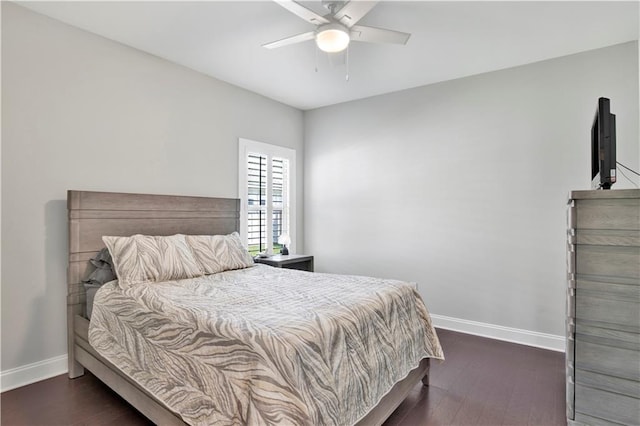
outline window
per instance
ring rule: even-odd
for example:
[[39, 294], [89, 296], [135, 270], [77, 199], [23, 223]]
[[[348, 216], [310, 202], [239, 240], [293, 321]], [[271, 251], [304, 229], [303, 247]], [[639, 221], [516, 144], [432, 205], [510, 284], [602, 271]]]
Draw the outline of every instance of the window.
[[293, 252], [295, 244], [295, 151], [291, 149], [244, 139], [239, 139], [239, 191], [241, 202], [241, 237], [252, 255], [262, 252], [277, 254], [282, 248], [277, 239], [285, 233], [290, 236], [292, 243], [289, 249]]

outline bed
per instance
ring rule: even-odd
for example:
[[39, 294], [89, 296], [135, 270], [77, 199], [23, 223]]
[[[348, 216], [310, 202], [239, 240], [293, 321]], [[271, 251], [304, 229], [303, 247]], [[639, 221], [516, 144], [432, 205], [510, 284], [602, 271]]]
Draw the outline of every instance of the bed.
[[[94, 346], [89, 343], [89, 322], [85, 317], [86, 306], [84, 288], [81, 281], [89, 272], [89, 261], [103, 246], [102, 235], [128, 236], [138, 234], [165, 236], [177, 234], [196, 235], [229, 234], [239, 229], [239, 200], [235, 199], [78, 191], [68, 191], [69, 224], [68, 319], [69, 378], [79, 377], [87, 369], [109, 386], [156, 424], [185, 424], [185, 419], [191, 424], [208, 423], [201, 418], [191, 417], [183, 412], [177, 415], [172, 399], [180, 399], [175, 392], [171, 398], [157, 389], [167, 389], [166, 384], [155, 387], [149, 383], [154, 373], [139, 376], [140, 368], [131, 367], [116, 354], [126, 350], [104, 351], [112, 344], [106, 340]], [[383, 281], [358, 282], [363, 277], [344, 277], [293, 271], [285, 271], [263, 265], [257, 265], [244, 271], [231, 271], [206, 277], [217, 282], [211, 284], [203, 278], [195, 278], [187, 283], [164, 283], [158, 286], [148, 286], [155, 292], [153, 300], [164, 297], [169, 293], [188, 291], [187, 298], [199, 291], [208, 292], [215, 284], [217, 292], [231, 281], [235, 286], [244, 279], [246, 290], [256, 292], [251, 286], [251, 282], [264, 282], [267, 277], [275, 283], [294, 280], [311, 288], [324, 280], [341, 279], [355, 288], [376, 287], [381, 291], [395, 286]], [[373, 399], [378, 402], [348, 422], [358, 424], [381, 424], [397, 407], [419, 380], [428, 385], [429, 357], [443, 358], [436, 336], [432, 350], [423, 357], [417, 366], [402, 372], [398, 380], [386, 385], [389, 389]], [[321, 423], [343, 423], [344, 417], [331, 417], [330, 401], [317, 410], [309, 404], [308, 411], [304, 400], [290, 407], [298, 407], [302, 414], [298, 417], [274, 417], [274, 423], [314, 423], [321, 419]], [[146, 306], [144, 300], [137, 305], [124, 295], [113, 285], [97, 299], [112, 291], [106, 300], [112, 300], [115, 314], [110, 316], [101, 314], [103, 330], [97, 334], [107, 334], [110, 326], [118, 321], [119, 312], [135, 312], [142, 306]], [[178, 318], [189, 316], [193, 310], [189, 305], [185, 308], [175, 299], [176, 303], [169, 305], [172, 315]], [[287, 339], [296, 335], [295, 315], [271, 329], [287, 331], [282, 325], [292, 323]], [[302, 360], [300, 364], [289, 367], [290, 372], [300, 372], [309, 361]], [[317, 385], [310, 392], [318, 397], [322, 394], [323, 385]], [[210, 318], [221, 310], [223, 304], [205, 314]], [[296, 355], [289, 359], [304, 358], [305, 351], [296, 349]], [[274, 288], [272, 298], [277, 297], [277, 292], [287, 293], [287, 288]], [[257, 423], [258, 417], [244, 417], [244, 422]], [[274, 303], [265, 296], [267, 305], [250, 306], [254, 310]], [[398, 283], [397, 287], [405, 292], [407, 286]], [[94, 322], [93, 343], [97, 341]], [[226, 297], [236, 297], [230, 290]], [[293, 385], [292, 392], [299, 393], [297, 387]], [[163, 356], [155, 353], [148, 358]], [[293, 303], [288, 311], [295, 311]], [[375, 386], [367, 384], [366, 389]]]

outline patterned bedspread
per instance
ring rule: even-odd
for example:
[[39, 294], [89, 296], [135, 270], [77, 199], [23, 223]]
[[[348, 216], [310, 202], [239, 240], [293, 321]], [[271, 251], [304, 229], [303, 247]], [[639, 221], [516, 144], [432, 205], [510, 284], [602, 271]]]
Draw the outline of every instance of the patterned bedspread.
[[443, 359], [443, 353], [426, 309], [413, 284], [365, 277], [311, 273], [257, 265], [250, 268], [178, 281], [141, 284], [122, 291], [115, 282], [103, 286], [96, 295], [89, 332], [90, 344], [103, 356], [127, 374], [190, 424], [237, 425], [241, 424], [352, 425], [367, 413], [398, 381], [402, 379], [426, 357]]

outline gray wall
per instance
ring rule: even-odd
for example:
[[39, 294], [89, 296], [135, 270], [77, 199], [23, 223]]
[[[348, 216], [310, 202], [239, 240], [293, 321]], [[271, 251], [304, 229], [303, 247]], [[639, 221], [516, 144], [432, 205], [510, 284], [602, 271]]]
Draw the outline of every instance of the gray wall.
[[[432, 314], [556, 335], [563, 335], [565, 292], [565, 207], [568, 190], [590, 188], [590, 130], [598, 96], [610, 96], [617, 119], [618, 160], [639, 170], [638, 98], [638, 47], [634, 42], [570, 56], [305, 112], [305, 250], [315, 255], [317, 271], [392, 277], [416, 282]], [[623, 178], [614, 188], [634, 187]]]
[[302, 229], [302, 168], [303, 115], [300, 111], [133, 49], [66, 25], [7, 2], [2, 2], [2, 323], [2, 371], [66, 354], [66, 275], [67, 253], [66, 192], [71, 189], [237, 197], [237, 160], [238, 138], [242, 137], [294, 148], [298, 153], [298, 237]]
[[[306, 231], [305, 251], [315, 255], [318, 270], [386, 276], [417, 281], [430, 309], [437, 314], [562, 335], [564, 292], [564, 206], [567, 190], [588, 187], [589, 130], [597, 96], [609, 96], [618, 119], [619, 160], [638, 169], [638, 47], [629, 44], [316, 110], [302, 112], [163, 60], [54, 21], [10, 3], [2, 2], [2, 295], [2, 371], [66, 354], [65, 299], [67, 250], [65, 190], [71, 189], [237, 197], [237, 138], [242, 137], [294, 148], [298, 153], [298, 243], [302, 247], [302, 228]], [[306, 191], [304, 222], [302, 215], [303, 171]], [[631, 187], [623, 179], [615, 188]], [[544, 169], [553, 181], [542, 179]], [[303, 136], [306, 150], [303, 169]]]

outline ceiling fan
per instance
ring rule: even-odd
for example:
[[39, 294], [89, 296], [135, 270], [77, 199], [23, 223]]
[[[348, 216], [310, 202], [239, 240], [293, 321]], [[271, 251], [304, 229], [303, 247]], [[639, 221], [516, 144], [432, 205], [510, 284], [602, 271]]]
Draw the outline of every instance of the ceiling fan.
[[323, 0], [322, 5], [330, 11], [323, 16], [292, 0], [275, 0], [278, 4], [299, 17], [316, 26], [315, 30], [268, 43], [262, 46], [266, 48], [271, 49], [314, 39], [319, 49], [329, 53], [340, 52], [347, 48], [351, 41], [375, 43], [406, 44], [411, 34], [397, 31], [366, 26], [356, 24], [362, 18], [376, 5], [377, 1], [345, 1]]

